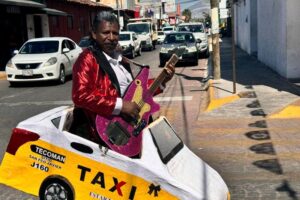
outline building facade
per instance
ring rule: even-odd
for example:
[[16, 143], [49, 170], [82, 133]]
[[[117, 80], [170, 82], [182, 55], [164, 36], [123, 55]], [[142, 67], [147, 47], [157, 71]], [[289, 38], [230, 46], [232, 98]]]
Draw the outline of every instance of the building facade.
[[265, 1], [253, 0], [238, 0], [235, 5], [235, 20], [236, 40], [239, 46], [250, 54], [257, 55], [258, 59], [270, 67], [284, 77], [288, 79], [300, 79], [300, 42], [299, 38], [300, 30], [300, 23], [299, 19], [300, 15], [299, 11], [300, 5], [300, 1], [296, 0], [283, 1], [263, 0]]
[[89, 0], [37, 0], [33, 1], [27, 0], [0, 0], [0, 24], [2, 28], [2, 33], [0, 39], [1, 46], [0, 49], [0, 71], [5, 70], [5, 65], [12, 56], [12, 50], [19, 49], [24, 42], [32, 38], [52, 36], [65, 36], [70, 38], [79, 43], [80, 38], [88, 34], [91, 26], [92, 18], [101, 10], [112, 10], [112, 8], [99, 3], [93, 2]]

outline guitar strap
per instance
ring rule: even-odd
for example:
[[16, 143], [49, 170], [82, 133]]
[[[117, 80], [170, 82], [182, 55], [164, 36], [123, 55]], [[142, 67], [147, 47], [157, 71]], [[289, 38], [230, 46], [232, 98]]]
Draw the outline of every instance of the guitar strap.
[[113, 85], [116, 89], [119, 95], [120, 96], [121, 96], [120, 87], [118, 80], [114, 71], [109, 63], [107, 59], [103, 53], [102, 50], [99, 49], [94, 47], [95, 46], [92, 46], [88, 47], [91, 51], [95, 57], [98, 63], [100, 70], [108, 75]]

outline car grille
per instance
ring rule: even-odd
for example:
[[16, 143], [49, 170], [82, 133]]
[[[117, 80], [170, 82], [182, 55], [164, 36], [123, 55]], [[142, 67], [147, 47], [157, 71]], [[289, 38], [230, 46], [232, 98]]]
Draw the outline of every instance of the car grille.
[[20, 64], [16, 64], [16, 67], [19, 69], [35, 69], [42, 63], [27, 63], [23, 64], [24, 63]]
[[141, 45], [146, 45], [146, 41], [141, 41]]
[[32, 76], [29, 76], [17, 75], [16, 74], [15, 79], [34, 79], [43, 78], [43, 75], [41, 74], [36, 74]]
[[186, 48], [175, 48], [168, 51], [169, 55], [170, 54], [176, 53], [175, 54], [180, 56], [181, 55], [189, 52], [188, 51]]

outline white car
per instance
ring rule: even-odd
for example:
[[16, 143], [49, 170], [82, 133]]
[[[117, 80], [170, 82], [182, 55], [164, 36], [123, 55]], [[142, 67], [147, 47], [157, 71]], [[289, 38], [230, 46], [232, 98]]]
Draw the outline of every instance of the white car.
[[197, 46], [199, 53], [204, 55], [205, 57], [209, 57], [208, 38], [207, 34], [205, 30], [204, 24], [200, 22], [196, 22], [192, 23], [182, 23], [177, 26], [178, 31], [185, 31], [192, 32], [197, 40], [202, 42], [197, 45]]
[[31, 39], [24, 43], [20, 50], [15, 50], [15, 55], [10, 59], [6, 65], [6, 69], [7, 79], [11, 84], [18, 82], [31, 81], [37, 81], [56, 80], [60, 83], [64, 83], [67, 75], [72, 75], [72, 67], [82, 50], [75, 42], [68, 38], [64, 37], [45, 37], [43, 38], [39, 38]]
[[157, 32], [158, 34], [158, 38], [157, 42], [158, 44], [162, 44], [165, 38], [165, 33], [163, 31], [159, 31]]
[[229, 200], [230, 196], [227, 186], [219, 174], [191, 151], [184, 144], [165, 117], [160, 117], [143, 130], [142, 147], [140, 157], [130, 158], [103, 147], [70, 131], [73, 118], [73, 107], [62, 106], [40, 114], [19, 123], [13, 132], [5, 154], [0, 167], [0, 183], [13, 187], [24, 192], [39, 196], [41, 200], [52, 199], [85, 200], [104, 199], [171, 200]]
[[119, 43], [122, 48], [122, 53], [124, 56], [128, 56], [132, 58], [133, 58], [137, 55], [136, 54], [140, 56], [141, 54], [141, 41], [138, 37], [135, 32], [128, 31], [124, 31], [119, 33]]
[[167, 27], [163, 27], [162, 31], [166, 34], [172, 32], [176, 31], [176, 30], [175, 26], [165, 26]]

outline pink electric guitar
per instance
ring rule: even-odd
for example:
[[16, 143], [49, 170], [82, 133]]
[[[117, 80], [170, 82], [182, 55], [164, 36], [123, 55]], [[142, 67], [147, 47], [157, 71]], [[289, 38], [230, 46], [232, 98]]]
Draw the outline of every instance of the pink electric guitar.
[[[97, 114], [96, 121], [96, 125], [97, 131], [101, 139], [113, 150], [124, 155], [129, 156], [134, 156], [138, 154], [141, 149], [142, 135], [142, 130], [147, 126], [149, 119], [150, 115], [159, 110], [159, 105], [153, 101], [153, 95], [156, 90], [167, 76], [165, 69], [159, 75], [154, 81], [148, 89], [147, 85], [149, 73], [149, 68], [143, 68], [137, 76], [130, 85], [127, 90], [122, 100], [135, 102], [141, 109], [138, 119], [124, 119], [119, 116], [104, 117]], [[165, 68], [172, 64], [175, 66], [178, 60], [178, 58], [174, 53], [167, 63], [166, 62]]]

